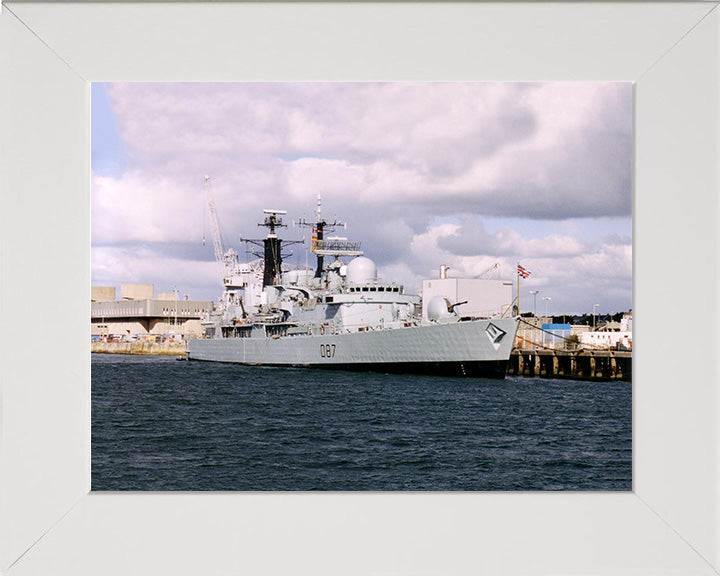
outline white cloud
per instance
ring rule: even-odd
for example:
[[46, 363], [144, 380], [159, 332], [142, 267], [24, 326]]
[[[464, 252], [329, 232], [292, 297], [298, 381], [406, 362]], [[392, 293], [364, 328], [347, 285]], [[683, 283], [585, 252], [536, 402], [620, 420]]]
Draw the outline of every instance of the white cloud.
[[132, 241], [168, 242], [182, 239], [187, 229], [188, 216], [187, 211], [190, 199], [186, 189], [177, 189], [172, 181], [166, 177], [154, 175], [150, 172], [128, 172], [118, 179], [94, 176], [92, 183], [92, 239], [94, 244], [117, 243]]
[[161, 292], [170, 293], [176, 286], [181, 295], [188, 294], [191, 299], [215, 299], [221, 294], [218, 279], [222, 269], [213, 261], [198, 261], [190, 262], [182, 258], [169, 258], [150, 249], [130, 249], [122, 247], [93, 247], [92, 252], [93, 280], [94, 285], [119, 287], [121, 283], [145, 283], [154, 284], [156, 294]]
[[[111, 84], [107, 88], [127, 154], [127, 172], [116, 178], [93, 176], [93, 244], [104, 249], [146, 250], [144, 261], [129, 254], [103, 252], [94, 257], [93, 278], [116, 276], [116, 284], [142, 274], [172, 274], [168, 266], [213, 266], [202, 175], [209, 174], [226, 241], [242, 253], [237, 237], [261, 237], [265, 231], [256, 227], [264, 207], [288, 209], [287, 223], [301, 216], [312, 217], [318, 192], [325, 198], [324, 215], [349, 221], [349, 235], [361, 240], [388, 278], [392, 272], [408, 285], [416, 285], [443, 263], [469, 274], [477, 274], [499, 260], [511, 275], [517, 258], [549, 270], [542, 281], [564, 281], [594, 291], [586, 277], [623, 286], [616, 306], [630, 299], [630, 229], [620, 242], [617, 227], [607, 239], [583, 229], [583, 218], [630, 215], [631, 125], [631, 87], [627, 84], [411, 84]], [[512, 217], [514, 222], [557, 221], [566, 224], [551, 233], [533, 237], [520, 224], [487, 233], [482, 227], [482, 216]], [[214, 297], [217, 291], [207, 279], [205, 295]], [[439, 217], [458, 224], [431, 226]], [[302, 232], [289, 228], [285, 237], [298, 238]], [[203, 233], [209, 242], [202, 248]]]
[[[434, 200], [434, 209], [450, 213], [459, 201], [470, 202], [495, 214], [550, 218], [568, 218], [573, 210], [584, 216], [629, 212], [630, 87], [623, 84], [406, 84], [166, 85], [128, 84], [112, 85], [110, 93], [133, 163], [187, 179], [191, 173], [227, 171], [227, 166], [268, 168], [268, 158], [306, 156], [340, 161], [366, 185], [362, 201], [378, 203]], [[337, 188], [337, 172], [328, 164], [318, 166], [308, 184], [293, 182], [293, 189], [314, 185]], [[282, 193], [277, 177], [275, 193]]]
[[498, 273], [492, 271], [488, 277], [498, 277], [514, 281], [517, 261], [532, 272], [530, 278], [522, 281], [523, 290], [538, 289], [550, 290], [554, 295], [555, 304], [566, 313], [582, 313], [591, 299], [603, 301], [607, 311], [616, 311], [631, 307], [632, 246], [624, 243], [602, 243], [595, 246], [584, 245], [571, 237], [552, 235], [541, 238], [526, 239], [519, 232], [503, 230], [487, 237], [489, 243], [505, 244], [512, 248], [506, 252], [499, 251], [494, 255], [470, 250], [462, 254], [446, 249], [443, 241], [456, 237], [461, 230], [459, 225], [448, 223], [432, 227], [423, 233], [414, 236], [404, 261], [390, 263], [388, 268], [398, 275], [406, 286], [418, 291], [423, 278], [437, 277], [439, 264], [451, 266], [450, 276], [475, 277], [490, 271], [498, 264]]

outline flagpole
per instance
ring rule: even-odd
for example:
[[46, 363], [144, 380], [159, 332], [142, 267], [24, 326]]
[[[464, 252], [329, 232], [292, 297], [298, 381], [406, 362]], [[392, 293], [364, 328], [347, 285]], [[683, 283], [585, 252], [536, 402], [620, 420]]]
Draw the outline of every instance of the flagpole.
[[520, 314], [520, 274], [519, 270], [520, 266], [520, 264], [518, 261], [516, 270], [517, 282], [517, 299], [518, 317]]

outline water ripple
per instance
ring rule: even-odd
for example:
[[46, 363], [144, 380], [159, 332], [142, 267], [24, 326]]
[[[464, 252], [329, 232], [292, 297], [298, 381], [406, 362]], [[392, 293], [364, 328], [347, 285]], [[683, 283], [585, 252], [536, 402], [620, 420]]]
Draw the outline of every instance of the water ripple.
[[631, 490], [631, 384], [623, 382], [607, 383], [511, 378], [504, 381], [249, 367], [223, 364], [177, 362], [173, 359], [93, 354], [92, 361], [92, 490], [520, 490]]

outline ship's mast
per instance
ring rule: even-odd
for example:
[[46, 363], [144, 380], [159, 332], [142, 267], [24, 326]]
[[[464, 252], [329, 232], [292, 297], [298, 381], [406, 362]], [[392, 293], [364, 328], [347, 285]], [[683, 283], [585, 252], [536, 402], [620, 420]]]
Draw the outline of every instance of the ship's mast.
[[[282, 270], [282, 264], [283, 258], [282, 249], [283, 245], [289, 246], [290, 245], [303, 243], [303, 240], [294, 240], [284, 241], [279, 238], [276, 230], [287, 226], [283, 224], [280, 216], [285, 215], [287, 212], [283, 210], [276, 210], [266, 209], [263, 211], [266, 215], [264, 222], [257, 225], [270, 229], [265, 239], [249, 239], [241, 238], [241, 241], [250, 244], [263, 248], [262, 252], [250, 250], [250, 252], [263, 259], [263, 286], [268, 286], [276, 284], [279, 280]], [[285, 254], [287, 257], [293, 253]]]
[[265, 209], [263, 212], [267, 215], [263, 223], [257, 225], [269, 228], [268, 236], [264, 240], [264, 267], [263, 286], [274, 285], [281, 272], [282, 260], [282, 254], [281, 249], [282, 241], [277, 235], [276, 228], [287, 227], [282, 222], [281, 215], [285, 215], [287, 211]]
[[324, 255], [323, 251], [324, 239], [324, 231], [332, 232], [337, 227], [345, 227], [346, 223], [335, 220], [329, 223], [322, 218], [322, 199], [319, 193], [317, 197], [316, 223], [309, 223], [301, 218], [297, 223], [299, 226], [312, 227], [313, 236], [312, 251], [315, 252], [317, 260], [317, 266], [315, 274], [315, 278], [321, 278], [324, 267]]
[[[322, 202], [321, 195], [318, 193], [317, 200], [317, 208], [315, 229], [316, 233], [316, 241], [312, 250], [316, 250], [318, 246], [322, 246], [324, 235], [324, 230], [327, 223], [322, 218]], [[317, 254], [317, 266], [315, 275], [316, 279], [321, 277], [324, 265], [324, 259], [322, 254]]]

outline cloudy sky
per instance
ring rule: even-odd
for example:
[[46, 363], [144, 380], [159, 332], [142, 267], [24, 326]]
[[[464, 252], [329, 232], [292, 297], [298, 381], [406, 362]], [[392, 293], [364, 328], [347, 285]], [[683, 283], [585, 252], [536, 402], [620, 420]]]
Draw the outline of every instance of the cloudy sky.
[[[514, 281], [517, 261], [532, 273], [521, 285], [521, 308], [532, 311], [531, 290], [537, 290], [537, 313], [590, 313], [596, 303], [600, 313], [624, 311], [632, 307], [631, 187], [632, 121], [631, 84], [622, 83], [444, 83], [350, 84], [346, 83], [158, 84], [93, 84], [92, 92], [92, 285], [117, 286], [124, 282], [154, 283], [156, 293], [177, 290], [193, 299], [217, 299], [221, 290], [221, 271], [215, 263], [203, 175], [208, 174], [226, 245], [245, 255], [240, 238], [262, 238], [267, 230], [258, 227], [264, 208], [287, 210], [285, 239], [300, 239], [309, 232], [292, 226], [292, 220], [313, 218], [318, 192], [323, 197], [323, 216], [348, 223], [335, 233], [361, 242], [366, 255], [376, 261], [382, 279], [404, 283], [407, 291], [418, 292], [423, 278], [436, 278], [440, 264], [449, 265], [453, 276], [476, 276], [499, 262], [500, 277]], [[304, 265], [307, 249], [297, 244], [285, 262]]]

